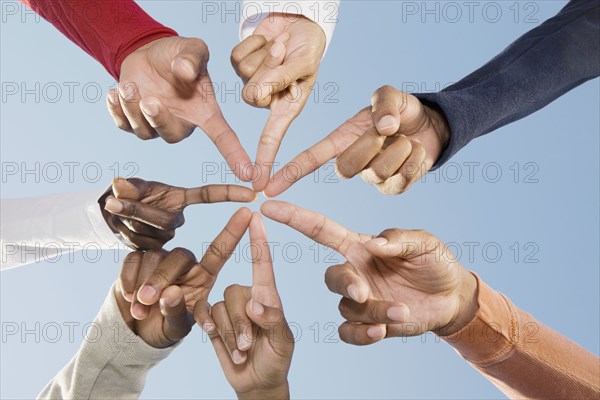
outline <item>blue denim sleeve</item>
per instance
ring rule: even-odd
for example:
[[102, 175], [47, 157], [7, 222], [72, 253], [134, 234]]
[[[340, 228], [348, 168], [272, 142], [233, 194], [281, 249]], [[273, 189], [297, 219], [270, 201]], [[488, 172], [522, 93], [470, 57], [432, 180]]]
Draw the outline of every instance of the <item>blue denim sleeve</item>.
[[439, 92], [415, 94], [423, 103], [443, 112], [449, 124], [451, 135], [450, 141], [433, 168], [441, 166], [472, 140], [531, 114], [577, 86], [600, 75], [600, 0], [572, 0], [555, 16], [522, 36], [489, 62], [457, 83]]

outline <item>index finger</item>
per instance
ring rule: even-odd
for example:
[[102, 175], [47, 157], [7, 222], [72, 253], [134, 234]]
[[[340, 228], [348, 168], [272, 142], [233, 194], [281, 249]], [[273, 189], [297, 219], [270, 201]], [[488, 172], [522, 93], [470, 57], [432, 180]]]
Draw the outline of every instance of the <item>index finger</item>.
[[185, 205], [225, 202], [253, 202], [257, 197], [257, 193], [249, 188], [237, 185], [208, 185], [200, 187], [187, 189], [185, 191]]
[[248, 208], [243, 207], [236, 211], [216, 238], [211, 243], [199, 263], [201, 268], [215, 279], [224, 265], [231, 255], [246, 231], [250, 222], [252, 214]]
[[262, 214], [273, 220], [287, 225], [315, 241], [333, 249], [345, 256], [350, 245], [361, 240], [359, 235], [317, 213], [303, 209], [293, 204], [280, 201], [270, 200], [263, 203], [261, 207]]
[[[237, 136], [231, 127], [225, 119], [213, 93], [206, 93], [204, 101], [205, 113], [201, 118], [195, 118], [195, 124], [200, 127], [213, 142], [226, 161], [229, 167], [235, 174], [239, 178], [243, 181], [251, 181], [253, 172], [252, 163], [249, 156], [242, 146]], [[212, 88], [212, 82], [207, 74], [202, 80], [201, 85], [207, 88]]]
[[250, 224], [250, 238], [252, 258], [252, 298], [262, 304], [272, 307], [281, 308], [281, 303], [276, 286], [271, 256], [268, 244], [264, 223], [259, 213], [254, 212]]
[[372, 126], [372, 120], [370, 107], [361, 110], [353, 117], [346, 121], [325, 138], [301, 153], [293, 159], [275, 174], [265, 189], [265, 196], [274, 197], [282, 193], [302, 178], [310, 174], [332, 159], [338, 156], [361, 136], [368, 128]]
[[198, 265], [200, 267], [198, 275], [195, 279], [199, 284], [200, 290], [192, 301], [195, 303], [194, 310], [194, 319], [209, 333], [213, 332], [215, 328], [211, 315], [210, 307], [207, 302], [209, 294], [220, 271], [233, 252], [235, 248], [245, 233], [250, 223], [252, 213], [248, 208], [242, 207], [233, 215], [224, 228], [208, 247]]
[[[273, 100], [270, 113], [264, 128], [261, 134], [258, 146], [255, 164], [256, 174], [253, 186], [256, 191], [262, 191], [268, 185], [272, 166], [285, 135], [291, 124], [300, 113], [305, 104], [307, 97], [300, 91], [302, 98], [298, 100], [299, 104], [291, 104], [291, 109], [289, 110], [285, 107], [285, 112], [281, 112], [275, 111], [279, 106], [275, 103], [297, 101], [286, 98], [280, 98]], [[291, 98], [298, 98], [298, 94], [294, 94]]]

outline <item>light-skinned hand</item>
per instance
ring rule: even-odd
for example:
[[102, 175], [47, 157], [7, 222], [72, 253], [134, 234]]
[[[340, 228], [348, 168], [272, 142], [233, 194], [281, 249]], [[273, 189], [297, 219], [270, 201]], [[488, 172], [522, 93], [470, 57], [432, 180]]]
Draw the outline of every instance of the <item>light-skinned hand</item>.
[[260, 137], [255, 163], [254, 190], [263, 191], [269, 180], [273, 162], [284, 136], [292, 122], [304, 108], [317, 77], [319, 66], [324, 53], [326, 42], [325, 34], [318, 24], [303, 16], [277, 13], [272, 13], [259, 24], [252, 35], [247, 38], [234, 48], [231, 55], [231, 62], [236, 72], [245, 84], [242, 94], [244, 101], [256, 107], [270, 108], [270, 114]]
[[477, 283], [475, 277], [458, 263], [446, 246], [438, 239], [423, 230], [387, 229], [377, 236], [355, 233], [319, 214], [303, 209], [292, 204], [278, 201], [266, 201], [260, 209], [266, 217], [287, 225], [314, 240], [337, 251], [346, 258], [346, 263], [327, 268], [325, 282], [330, 290], [343, 296], [339, 308], [345, 321], [339, 328], [340, 338], [345, 342], [358, 345], [372, 344], [386, 337], [413, 336], [430, 331], [446, 335], [456, 332], [473, 318], [477, 310]]
[[324, 139], [298, 155], [275, 174], [265, 190], [265, 194], [270, 197], [279, 195], [299, 180], [333, 159], [337, 158], [335, 166], [339, 177], [350, 178], [358, 174], [384, 194], [400, 194], [406, 190], [432, 168], [448, 142], [450, 134], [445, 117], [439, 112], [421, 103], [415, 96], [400, 91], [390, 86], [383, 86], [374, 93], [371, 100], [372, 105], [361, 110], [356, 115], [345, 122]]
[[168, 143], [178, 142], [186, 138], [198, 127], [213, 141], [231, 169], [242, 181], [250, 181], [254, 173], [250, 158], [241, 145], [237, 136], [224, 118], [217, 102], [212, 82], [207, 69], [209, 54], [208, 48], [202, 40], [194, 38], [174, 37], [165, 37], [153, 41], [139, 48], [127, 56], [121, 66], [118, 89], [111, 89], [107, 95], [108, 108], [117, 126], [121, 129], [132, 133], [144, 140], [161, 137]]

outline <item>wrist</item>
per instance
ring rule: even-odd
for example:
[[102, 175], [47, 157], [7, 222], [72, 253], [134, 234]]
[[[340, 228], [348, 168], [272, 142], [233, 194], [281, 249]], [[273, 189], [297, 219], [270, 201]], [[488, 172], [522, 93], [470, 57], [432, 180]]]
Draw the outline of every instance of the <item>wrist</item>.
[[441, 144], [441, 148], [444, 149], [446, 148], [450, 140], [450, 132], [449, 125], [445, 116], [441, 110], [432, 107], [424, 104], [424, 108], [426, 112], [429, 116], [435, 131], [437, 134]]
[[467, 270], [461, 267], [461, 282], [458, 294], [459, 300], [457, 310], [454, 316], [447, 325], [433, 332], [440, 336], [449, 336], [461, 330], [471, 321], [472, 321], [479, 310], [478, 297], [478, 284], [477, 280], [473, 274]]
[[259, 389], [253, 390], [246, 392], [236, 392], [238, 399], [243, 400], [286, 400], [290, 399], [289, 389], [289, 385], [287, 381], [285, 383], [277, 387], [268, 389]]

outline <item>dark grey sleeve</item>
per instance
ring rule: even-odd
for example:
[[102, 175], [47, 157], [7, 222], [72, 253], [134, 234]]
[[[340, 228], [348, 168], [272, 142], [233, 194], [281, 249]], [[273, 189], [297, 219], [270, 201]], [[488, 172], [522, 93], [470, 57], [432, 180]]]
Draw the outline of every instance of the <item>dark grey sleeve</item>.
[[489, 62], [457, 83], [437, 93], [414, 94], [424, 103], [443, 112], [448, 122], [451, 133], [450, 141], [434, 167], [438, 167], [445, 163], [472, 140], [531, 114], [540, 109], [575, 87], [600, 75], [600, 0], [572, 0], [557, 15], [522, 36]]

